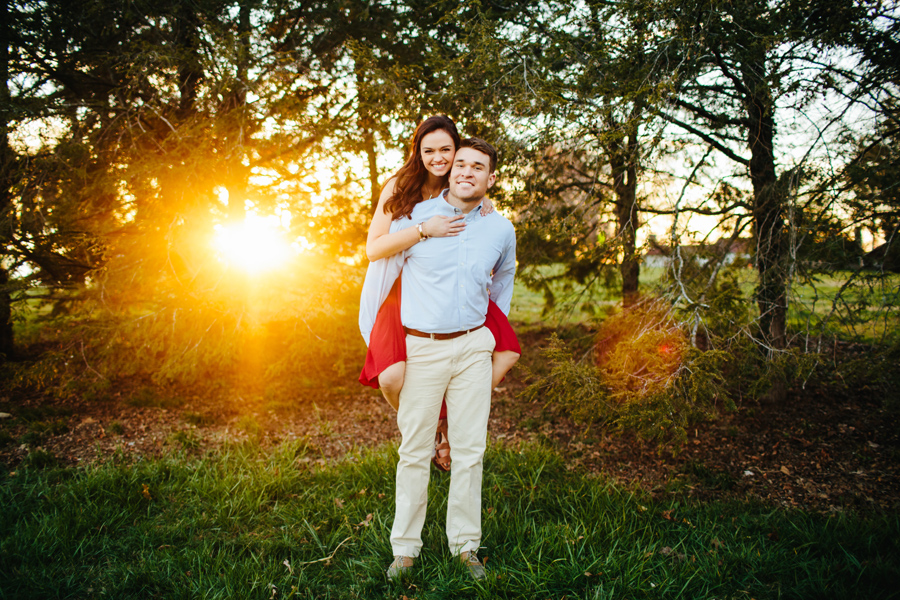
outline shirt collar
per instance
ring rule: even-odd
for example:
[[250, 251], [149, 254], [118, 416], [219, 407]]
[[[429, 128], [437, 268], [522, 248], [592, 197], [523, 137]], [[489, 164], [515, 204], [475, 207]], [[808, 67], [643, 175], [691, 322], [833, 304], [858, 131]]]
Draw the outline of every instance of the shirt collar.
[[[455, 214], [463, 214], [462, 210], [450, 204], [447, 200], [447, 195], [449, 192], [449, 188], [445, 188], [439, 195], [444, 202], [446, 206], [449, 210]], [[471, 211], [466, 215], [467, 220], [471, 215], [476, 214], [480, 215], [481, 208], [483, 207], [483, 198], [482, 201]]]

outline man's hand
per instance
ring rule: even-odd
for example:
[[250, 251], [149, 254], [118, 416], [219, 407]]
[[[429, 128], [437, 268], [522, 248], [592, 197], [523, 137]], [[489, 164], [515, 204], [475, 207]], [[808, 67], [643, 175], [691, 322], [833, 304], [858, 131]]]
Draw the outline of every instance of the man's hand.
[[464, 215], [459, 215], [452, 217], [441, 215], [435, 215], [423, 224], [423, 232], [429, 237], [450, 237], [459, 235], [465, 228]]

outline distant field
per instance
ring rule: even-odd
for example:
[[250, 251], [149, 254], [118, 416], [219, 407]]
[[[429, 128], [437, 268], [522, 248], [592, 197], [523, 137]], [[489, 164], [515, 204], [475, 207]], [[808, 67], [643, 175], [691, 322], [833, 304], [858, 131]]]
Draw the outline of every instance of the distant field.
[[[855, 274], [847, 271], [816, 275], [807, 279], [795, 278], [790, 287], [789, 326], [793, 332], [804, 332], [808, 329], [814, 333], [824, 331], [844, 338], [861, 341], [878, 341], [900, 327], [900, 274], [890, 274], [882, 278], [869, 273]], [[602, 318], [604, 310], [620, 304], [621, 296], [617, 289], [608, 290], [598, 283], [586, 290], [576, 285], [555, 283], [551, 286], [558, 305], [544, 316], [544, 297], [541, 293], [528, 289], [521, 281], [517, 281], [510, 316], [512, 321], [529, 325], [543, 324], [553, 326], [590, 321], [591, 318]], [[640, 288], [646, 292], [658, 288], [666, 270], [662, 268], [641, 268]], [[755, 270], [748, 268], [737, 271], [743, 296], [751, 303], [757, 279]], [[593, 315], [583, 309], [585, 303], [594, 309]], [[851, 284], [840, 292], [849, 279]]]

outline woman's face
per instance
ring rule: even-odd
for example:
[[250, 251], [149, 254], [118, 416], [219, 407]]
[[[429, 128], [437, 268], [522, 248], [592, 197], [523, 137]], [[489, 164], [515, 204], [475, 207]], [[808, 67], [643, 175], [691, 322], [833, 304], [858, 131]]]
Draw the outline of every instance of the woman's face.
[[449, 172], [451, 168], [456, 149], [453, 139], [450, 134], [443, 130], [435, 130], [423, 136], [420, 148], [420, 156], [426, 170], [433, 175], [440, 178], [446, 176]]

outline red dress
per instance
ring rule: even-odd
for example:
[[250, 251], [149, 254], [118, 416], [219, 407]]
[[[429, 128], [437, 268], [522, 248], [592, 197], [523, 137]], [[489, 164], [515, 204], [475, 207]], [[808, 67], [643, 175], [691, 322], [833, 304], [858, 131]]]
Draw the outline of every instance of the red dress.
[[[364, 367], [359, 378], [361, 384], [378, 389], [378, 375], [390, 365], [406, 360], [405, 334], [403, 330], [400, 313], [400, 279], [399, 276], [392, 289], [380, 308], [372, 330]], [[509, 322], [508, 318], [493, 301], [489, 301], [485, 324], [494, 336], [496, 344], [494, 352], [512, 350], [521, 355], [521, 349], [516, 335]]]

